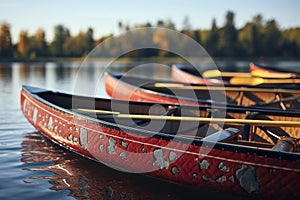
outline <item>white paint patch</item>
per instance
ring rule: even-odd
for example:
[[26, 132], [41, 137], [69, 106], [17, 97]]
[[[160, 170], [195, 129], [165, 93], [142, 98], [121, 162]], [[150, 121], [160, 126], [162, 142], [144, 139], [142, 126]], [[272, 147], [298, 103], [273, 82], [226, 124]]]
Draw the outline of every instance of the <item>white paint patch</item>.
[[51, 115], [48, 122], [48, 126], [47, 124], [49, 130], [52, 130], [53, 128], [53, 120]]
[[169, 158], [170, 162], [171, 162], [175, 161], [178, 157], [178, 156], [174, 151], [170, 151]]
[[35, 125], [37, 121], [38, 112], [38, 109], [36, 108], [34, 108], [33, 115], [33, 121]]
[[102, 143], [99, 147], [100, 151], [102, 152], [104, 149], [104, 145]]
[[154, 160], [153, 165], [157, 165], [161, 170], [163, 169], [167, 169], [169, 166], [169, 162], [164, 159], [164, 153], [162, 149], [156, 149], [156, 151], [155, 149], [153, 153], [154, 157]]
[[180, 169], [179, 171], [178, 167], [174, 166], [173, 168], [172, 166], [171, 172], [175, 175], [180, 173]]
[[116, 147], [116, 142], [113, 137], [110, 137], [108, 142], [107, 151], [108, 154], [116, 154], [115, 145]]
[[124, 141], [123, 140], [121, 144], [126, 150], [128, 147], [128, 143]]
[[78, 138], [77, 137], [73, 137], [73, 142], [76, 143], [78, 142]]
[[100, 140], [104, 140], [104, 135], [103, 134], [99, 134], [99, 138]]
[[241, 168], [236, 171], [236, 177], [240, 185], [245, 191], [249, 193], [256, 192], [259, 190], [259, 181], [256, 175], [256, 171], [254, 167], [252, 166], [243, 165]]
[[23, 105], [23, 111], [25, 114], [27, 103], [28, 102], [27, 99], [25, 99]]
[[224, 172], [229, 172], [230, 170], [231, 169], [222, 162], [220, 162], [218, 166], [219, 169]]
[[81, 127], [80, 130], [80, 144], [86, 151], [88, 148], [88, 131], [85, 129]]
[[199, 166], [201, 170], [205, 170], [209, 168], [210, 164], [207, 160], [203, 159], [205, 160], [202, 160], [199, 164]]
[[72, 141], [73, 138], [72, 134], [69, 134], [68, 139], [70, 141]]
[[202, 175], [202, 179], [206, 182], [213, 182], [213, 179], [212, 178], [207, 176], [208, 175]]
[[125, 152], [121, 152], [120, 155], [121, 158], [125, 160], [128, 160], [127, 156]]
[[223, 176], [218, 177], [216, 180], [217, 183], [221, 183], [226, 182], [227, 178], [226, 180], [226, 176], [223, 175]]

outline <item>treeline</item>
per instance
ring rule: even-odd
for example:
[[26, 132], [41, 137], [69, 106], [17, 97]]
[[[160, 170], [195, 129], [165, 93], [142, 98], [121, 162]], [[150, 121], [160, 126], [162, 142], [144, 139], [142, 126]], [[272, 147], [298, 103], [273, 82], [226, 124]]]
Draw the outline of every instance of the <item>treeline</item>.
[[[188, 17], [184, 18], [182, 30], [177, 30], [175, 24], [170, 20], [158, 20], [156, 24], [147, 23], [131, 27], [120, 22], [117, 24], [121, 32], [140, 27], [163, 27], [179, 31], [191, 37], [203, 46], [212, 57], [295, 57], [300, 56], [300, 27], [292, 28], [283, 30], [279, 28], [277, 22], [273, 19], [265, 21], [261, 15], [254, 16], [252, 21], [246, 23], [241, 29], [237, 29], [234, 22], [235, 13], [229, 11], [226, 15], [225, 24], [219, 28], [214, 18], [210, 30], [192, 29]], [[46, 34], [44, 30], [40, 29], [33, 35], [29, 35], [28, 31], [24, 30], [19, 33], [19, 37], [16, 44], [12, 44], [10, 29], [10, 25], [6, 23], [2, 23], [0, 29], [0, 58], [18, 58], [29, 59], [53, 57], [81, 57], [86, 55], [97, 45], [106, 39], [114, 35], [109, 35], [96, 39], [94, 37], [92, 28], [80, 32], [76, 35], [72, 35], [67, 27], [60, 25], [54, 26], [54, 38], [51, 42], [46, 41]], [[125, 56], [133, 57], [142, 56], [140, 57], [157, 56], [174, 56], [173, 54], [164, 51], [149, 49], [141, 51], [137, 51], [129, 53]], [[169, 38], [165, 38], [159, 33], [154, 32], [152, 38], [146, 38], [158, 43], [167, 46], [174, 40]], [[104, 56], [114, 55], [120, 46], [112, 43], [107, 42]], [[126, 45], [130, 45], [130, 41], [125, 41]], [[141, 40], [144, 39], [137, 35]]]
[[18, 41], [16, 44], [12, 44], [9, 24], [3, 23], [0, 29], [0, 57], [12, 58], [20, 58], [29, 59], [52, 57], [80, 57], [85, 55], [89, 53], [95, 46], [95, 42], [93, 36], [93, 29], [89, 28], [86, 32], [80, 32], [75, 36], [71, 36], [69, 29], [61, 25], [55, 26], [54, 31], [54, 38], [52, 42], [48, 43], [46, 40], [46, 34], [44, 30], [38, 29], [34, 35], [29, 35], [27, 31], [20, 31]]

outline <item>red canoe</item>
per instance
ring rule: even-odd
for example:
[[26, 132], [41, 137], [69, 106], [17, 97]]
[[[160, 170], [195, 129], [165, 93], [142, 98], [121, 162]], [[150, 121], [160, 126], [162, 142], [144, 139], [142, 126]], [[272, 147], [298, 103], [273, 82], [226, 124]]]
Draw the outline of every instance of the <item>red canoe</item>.
[[250, 73], [226, 72], [222, 72], [218, 70], [209, 70], [200, 72], [200, 71], [194, 68], [181, 66], [182, 65], [172, 65], [172, 80], [176, 82], [188, 83], [193, 84], [200, 84], [215, 85], [222, 84], [227, 86], [231, 86], [237, 83], [241, 84], [252, 85], [268, 84], [271, 82], [275, 82], [275, 86], [283, 83], [286, 84], [293, 84], [300, 83], [300, 80], [295, 81], [287, 80], [283, 80], [285, 79], [296, 78], [300, 78], [300, 75], [293, 72], [287, 71], [279, 70], [275, 68], [264, 66], [258, 64], [250, 63]]
[[217, 85], [223, 85], [230, 86], [230, 84], [231, 86], [230, 79], [234, 77], [245, 78], [243, 77], [249, 78], [253, 76], [249, 73], [235, 72], [222, 72], [216, 69], [202, 71], [192, 67], [185, 67], [181, 65], [177, 64], [173, 64], [171, 70], [172, 81], [178, 82], [194, 84], [198, 84]]
[[[129, 172], [139, 172], [173, 182], [214, 190], [228, 192], [241, 196], [257, 198], [300, 199], [299, 187], [297, 182], [300, 178], [300, 157], [297, 140], [300, 135], [300, 118], [298, 113], [266, 110], [261, 112], [239, 109], [227, 109], [227, 113], [238, 113], [246, 119], [232, 119], [206, 118], [201, 116], [205, 113], [209, 114], [211, 109], [204, 107], [188, 107], [164, 104], [135, 103], [123, 101], [77, 96], [27, 86], [23, 86], [20, 98], [21, 108], [25, 116], [34, 127], [51, 140], [63, 147], [90, 159], [104, 163], [114, 168]], [[276, 135], [275, 145], [260, 139], [259, 133], [264, 133], [270, 137]], [[282, 131], [281, 127], [292, 128], [289, 132]], [[223, 129], [215, 127], [221, 123], [225, 123]], [[161, 129], [156, 129], [165, 118]], [[254, 118], [246, 118], [250, 112]], [[251, 136], [245, 139], [245, 135], [249, 135], [251, 129]], [[192, 131], [196, 131], [196, 136], [191, 135]], [[150, 111], [154, 115], [148, 115]], [[274, 121], [269, 120], [274, 117]], [[279, 119], [284, 121], [275, 121]], [[250, 124], [251, 128], [247, 128]]]
[[172, 80], [176, 82], [188, 83], [195, 84], [211, 84], [215, 85], [216, 84], [224, 84], [227, 82], [223, 82], [220, 78], [219, 80], [218, 77], [214, 79], [204, 79], [206, 78], [202, 77], [201, 72], [193, 68], [187, 69], [189, 68], [184, 68], [183, 66], [174, 64], [172, 67], [171, 72]]
[[259, 75], [263, 74], [265, 76], [273, 77], [280, 78], [278, 77], [285, 78], [300, 78], [300, 74], [287, 70], [281, 70], [277, 68], [268, 66], [265, 66], [260, 64], [254, 63], [250, 63], [250, 73], [253, 75]]
[[299, 101], [300, 97], [300, 87], [282, 85], [283, 88], [274, 88], [274, 85], [268, 85], [268, 87], [264, 85], [259, 87], [240, 85], [233, 85], [229, 87], [228, 86], [216, 85], [211, 86], [206, 85], [194, 84], [191, 85], [168, 81], [142, 78], [131, 76], [124, 76], [115, 74], [111, 72], [105, 73], [105, 86], [107, 92], [112, 98], [133, 101], [141, 101], [165, 103], [171, 103], [191, 105], [206, 105], [210, 104], [227, 106], [225, 105], [254, 106], [269, 107], [286, 110], [300, 110], [300, 105]]

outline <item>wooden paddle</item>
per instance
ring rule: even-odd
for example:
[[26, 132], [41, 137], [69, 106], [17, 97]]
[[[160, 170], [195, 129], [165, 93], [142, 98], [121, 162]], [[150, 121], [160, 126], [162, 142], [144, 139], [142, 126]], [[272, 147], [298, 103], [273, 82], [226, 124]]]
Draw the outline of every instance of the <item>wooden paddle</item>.
[[[238, 124], [247, 124], [265, 126], [279, 126], [296, 127], [300, 127], [300, 122], [294, 121], [288, 121], [264, 120], [242, 119], [233, 119], [215, 118], [193, 117], [172, 116], [152, 115], [130, 114], [115, 114], [114, 117], [128, 119], [133, 119], [154, 120], [162, 120], [183, 121], [189, 121], [207, 123], [220, 123], [237, 125]], [[83, 110], [86, 112], [97, 112], [97, 111], [90, 109], [77, 109], [82, 111]], [[111, 111], [107, 111], [107, 113], [118, 113], [120, 112]]]
[[254, 77], [269, 78], [276, 78], [280, 79], [289, 78], [295, 78], [296, 76], [295, 74], [289, 73], [269, 73], [255, 72], [247, 73], [229, 72], [222, 72], [218, 70], [208, 70], [202, 73], [203, 78], [207, 78], [224, 77], [251, 77], [256, 76]]
[[276, 78], [280, 79], [291, 78], [297, 78], [297, 75], [292, 73], [267, 73], [264, 71], [260, 71], [256, 70], [258, 71], [251, 71], [251, 75], [254, 76], [265, 78]]
[[259, 77], [234, 77], [230, 79], [230, 84], [246, 85], [257, 86], [255, 85], [266, 84], [296, 84], [300, 83], [300, 79], [266, 79]]
[[229, 72], [222, 72], [218, 70], [208, 70], [202, 73], [203, 78], [207, 78], [224, 77], [251, 77], [251, 74], [249, 73], [245, 73]]

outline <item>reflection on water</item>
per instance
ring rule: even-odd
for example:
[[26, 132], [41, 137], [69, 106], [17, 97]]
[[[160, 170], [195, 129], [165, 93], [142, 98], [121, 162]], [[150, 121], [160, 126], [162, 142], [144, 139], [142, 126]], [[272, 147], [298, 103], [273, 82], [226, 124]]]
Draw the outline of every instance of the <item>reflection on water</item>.
[[153, 64], [149, 65], [141, 63], [107, 63], [103, 62], [85, 63], [82, 67], [80, 62], [59, 62], [57, 63], [51, 62], [45, 63], [0, 63], [0, 83], [1, 85], [0, 92], [18, 92], [22, 84], [27, 84], [57, 90], [73, 93], [88, 95], [107, 97], [103, 82], [103, 74], [107, 71], [112, 71], [120, 73], [126, 73], [133, 75], [161, 78], [169, 78], [170, 69], [167, 65]]
[[[49, 189], [54, 190], [68, 190], [70, 191], [69, 195], [78, 199], [159, 199], [197, 199], [200, 191], [193, 188], [189, 188], [181, 185], [172, 184], [148, 177], [143, 175], [135, 174], [128, 174], [111, 169], [101, 164], [81, 157], [73, 153], [68, 152], [49, 141], [36, 132], [26, 134], [24, 139], [21, 144], [23, 148], [21, 161], [30, 165], [23, 170], [37, 171], [48, 171], [53, 173], [53, 175], [47, 174], [28, 178], [25, 183], [29, 184], [36, 181], [34, 180], [47, 179], [53, 186]], [[206, 192], [206, 195], [210, 195], [212, 197], [218, 197], [218, 193], [210, 193]], [[44, 163], [44, 165], [39, 165], [39, 163]]]
[[[47, 62], [45, 63], [0, 63], [0, 83], [1, 85], [0, 92], [9, 91], [19, 91], [20, 86], [23, 84], [27, 84], [59, 90], [65, 91], [70, 93], [74, 92], [82, 94], [98, 96], [107, 96], [103, 86], [103, 73], [106, 71], [111, 71], [130, 74], [131, 75], [136, 75], [149, 77], [153, 77], [157, 79], [170, 79], [170, 68], [168, 67], [171, 63], [158, 64], [154, 63], [146, 64], [142, 62], [126, 63], [121, 63], [117, 62], [113, 63], [100, 62], [86, 63], [83, 64], [79, 62]], [[228, 71], [248, 71], [249, 67], [249, 61], [220, 61], [216, 63], [221, 70]], [[296, 71], [300, 69], [300, 61], [288, 61], [283, 62], [275, 62], [265, 63], [280, 68], [285, 68], [287, 67], [292, 68]], [[201, 66], [204, 64], [198, 63], [193, 63], [197, 66]]]

